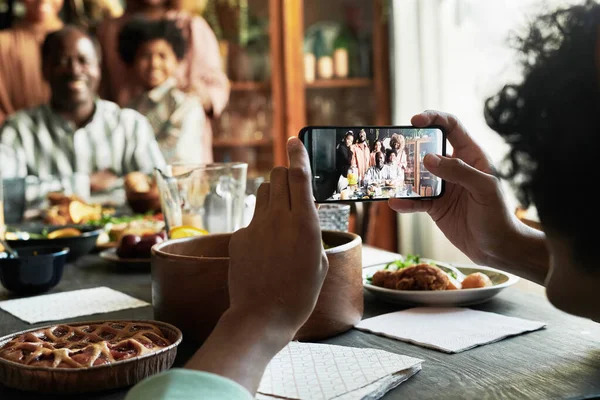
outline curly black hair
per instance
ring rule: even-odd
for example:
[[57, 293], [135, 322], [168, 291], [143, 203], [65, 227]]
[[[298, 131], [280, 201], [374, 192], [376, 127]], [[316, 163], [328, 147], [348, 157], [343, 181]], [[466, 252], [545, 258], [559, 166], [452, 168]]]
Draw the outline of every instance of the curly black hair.
[[579, 196], [587, 196], [600, 179], [600, 169], [594, 165], [600, 146], [600, 59], [598, 42], [600, 33], [600, 4], [588, 0], [579, 5], [562, 8], [538, 17], [532, 22], [526, 35], [515, 39], [520, 55], [519, 63], [523, 71], [523, 79], [520, 83], [507, 85], [498, 93], [486, 101], [484, 111], [487, 124], [507, 141], [511, 149], [504, 164], [498, 172], [501, 177], [511, 180], [516, 188], [519, 201], [526, 207], [534, 203], [544, 228], [572, 241], [577, 251], [589, 253], [595, 245], [589, 240], [598, 236], [586, 234], [588, 218], [599, 218], [595, 207], [587, 213], [572, 200]]
[[174, 21], [166, 19], [154, 20], [150, 20], [141, 16], [136, 16], [123, 26], [118, 37], [118, 53], [125, 64], [132, 65], [134, 62], [139, 49], [143, 44], [153, 40], [164, 39], [170, 44], [178, 60], [182, 60], [187, 50], [187, 43], [181, 30], [179, 29]]
[[98, 60], [100, 60], [101, 54], [101, 48], [99, 43], [96, 38], [92, 36], [82, 28], [74, 25], [66, 25], [59, 30], [49, 33], [44, 39], [41, 46], [41, 58], [43, 62], [47, 62], [51, 55], [56, 55], [56, 46], [60, 45], [62, 40], [64, 40], [69, 35], [74, 33], [79, 34], [90, 40], [94, 46]]

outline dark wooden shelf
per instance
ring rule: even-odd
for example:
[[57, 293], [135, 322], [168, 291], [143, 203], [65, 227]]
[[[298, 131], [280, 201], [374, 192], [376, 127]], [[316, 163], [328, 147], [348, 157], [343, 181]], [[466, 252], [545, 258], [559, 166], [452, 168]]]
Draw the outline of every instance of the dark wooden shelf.
[[249, 140], [238, 139], [218, 140], [213, 141], [213, 147], [217, 148], [232, 147], [265, 147], [273, 145], [272, 139], [268, 138], [269, 139]]
[[237, 81], [239, 82], [231, 81], [231, 91], [248, 91], [269, 90], [270, 86], [269, 82], [244, 81]]
[[369, 78], [349, 78], [345, 79], [316, 80], [309, 83], [305, 83], [306, 88], [358, 88], [369, 87], [373, 85], [373, 80]]

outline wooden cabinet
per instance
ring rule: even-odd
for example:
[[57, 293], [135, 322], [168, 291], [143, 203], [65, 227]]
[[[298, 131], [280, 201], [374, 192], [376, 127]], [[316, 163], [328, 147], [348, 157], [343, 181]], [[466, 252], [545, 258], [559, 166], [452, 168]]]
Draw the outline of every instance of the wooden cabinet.
[[413, 191], [423, 196], [432, 196], [436, 191], [437, 180], [435, 180], [432, 174], [424, 167], [423, 162], [424, 155], [428, 153], [436, 153], [436, 144], [432, 137], [424, 137], [422, 138], [407, 140], [406, 146], [408, 154], [408, 158], [407, 169], [405, 175], [405, 181], [407, 185], [411, 185]]
[[[387, 125], [391, 123], [389, 83], [388, 28], [385, 10], [387, 0], [328, 0], [208, 0], [203, 9], [198, 10], [213, 27], [221, 45], [225, 69], [230, 80], [232, 89], [229, 103], [223, 114], [214, 121], [214, 152], [216, 161], [243, 161], [249, 163], [249, 175], [266, 177], [273, 166], [287, 164], [285, 144], [288, 137], [297, 135], [300, 129], [307, 125]], [[327, 72], [325, 64], [318, 61], [329, 61], [330, 76], [319, 72]], [[338, 50], [346, 48], [346, 57]]]
[[213, 29], [219, 41], [224, 69], [231, 83], [231, 91], [229, 103], [221, 115], [213, 120], [213, 151], [216, 162], [237, 161], [247, 162], [249, 166], [249, 178], [265, 176], [277, 162], [277, 149], [284, 147], [284, 115], [283, 111], [284, 97], [281, 69], [281, 61], [283, 57], [281, 19], [282, 0], [217, 0], [191, 1], [183, 1], [184, 8], [202, 15]]

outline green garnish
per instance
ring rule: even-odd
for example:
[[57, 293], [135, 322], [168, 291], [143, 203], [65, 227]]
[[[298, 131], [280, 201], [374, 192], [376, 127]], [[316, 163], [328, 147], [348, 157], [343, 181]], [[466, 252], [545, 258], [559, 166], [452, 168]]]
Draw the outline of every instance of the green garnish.
[[88, 222], [89, 225], [98, 226], [104, 226], [108, 224], [113, 224], [115, 225], [123, 223], [128, 223], [137, 220], [143, 219], [148, 216], [153, 216], [152, 212], [147, 214], [139, 214], [131, 216], [123, 216], [117, 217], [109, 215], [103, 215], [100, 219], [96, 220], [92, 220]]
[[444, 268], [442, 266], [436, 265], [437, 266], [441, 269], [447, 274], [451, 276], [452, 278], [456, 280], [458, 279], [456, 273], [450, 269]]
[[420, 263], [420, 258], [422, 258], [418, 255], [416, 255], [408, 254], [405, 258], [404, 260], [397, 260], [389, 263], [385, 266], [384, 270], [387, 270], [391, 268], [396, 268], [391, 270], [397, 270], [405, 268]]

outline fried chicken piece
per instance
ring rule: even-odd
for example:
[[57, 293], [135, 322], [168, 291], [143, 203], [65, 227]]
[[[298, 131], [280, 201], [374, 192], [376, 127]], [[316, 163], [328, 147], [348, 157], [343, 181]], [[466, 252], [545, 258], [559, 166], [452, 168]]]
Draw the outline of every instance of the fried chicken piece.
[[85, 203], [79, 196], [75, 195], [68, 196], [61, 192], [51, 192], [47, 194], [47, 199], [51, 207], [52, 206], [68, 206], [73, 201], [79, 201]]
[[403, 290], [446, 290], [451, 283], [446, 273], [439, 268], [432, 265], [423, 263], [404, 268], [397, 271], [380, 270], [375, 273], [372, 278], [372, 284], [378, 286], [390, 289]]
[[438, 267], [428, 264], [420, 264], [400, 270], [396, 286], [396, 290], [446, 290], [450, 282], [447, 274]]
[[72, 221], [69, 215], [68, 208], [68, 203], [66, 204], [56, 205], [51, 207], [46, 210], [44, 217], [44, 222], [48, 224], [55, 225], [64, 225], [71, 224]]
[[396, 276], [396, 271], [383, 270], [379, 270], [372, 276], [371, 281], [373, 285], [382, 287], [387, 288], [395, 288]]

